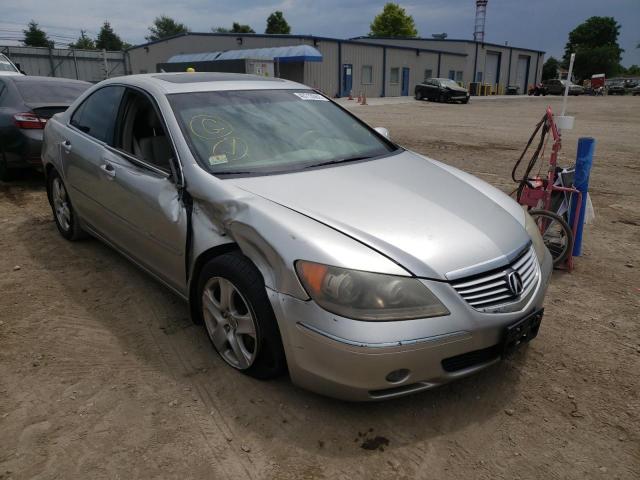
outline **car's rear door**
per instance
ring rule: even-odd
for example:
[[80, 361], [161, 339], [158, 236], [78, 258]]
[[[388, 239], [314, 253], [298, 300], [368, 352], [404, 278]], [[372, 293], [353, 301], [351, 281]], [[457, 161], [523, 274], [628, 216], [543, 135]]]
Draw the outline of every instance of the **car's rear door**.
[[106, 161], [115, 155], [108, 148], [113, 142], [114, 131], [120, 104], [124, 91], [122, 86], [110, 85], [96, 90], [75, 109], [65, 130], [59, 147], [63, 168], [63, 176], [73, 205], [88, 226], [99, 233], [106, 233], [111, 229], [113, 221], [106, 213], [104, 200], [111, 178], [111, 174], [106, 167]]

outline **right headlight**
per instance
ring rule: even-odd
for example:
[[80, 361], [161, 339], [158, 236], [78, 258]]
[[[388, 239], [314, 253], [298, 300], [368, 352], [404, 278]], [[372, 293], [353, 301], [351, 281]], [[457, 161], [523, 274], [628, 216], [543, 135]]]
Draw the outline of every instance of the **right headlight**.
[[357, 320], [378, 321], [404, 320], [449, 315], [449, 311], [422, 282], [416, 278], [404, 277], [346, 269], [317, 263], [299, 260], [295, 265], [297, 273], [307, 293], [323, 309], [341, 316]]
[[530, 237], [531, 237], [535, 252], [539, 262], [540, 263], [544, 262], [543, 261], [546, 249], [539, 227], [535, 221], [528, 212], [525, 211], [525, 226], [526, 230]]

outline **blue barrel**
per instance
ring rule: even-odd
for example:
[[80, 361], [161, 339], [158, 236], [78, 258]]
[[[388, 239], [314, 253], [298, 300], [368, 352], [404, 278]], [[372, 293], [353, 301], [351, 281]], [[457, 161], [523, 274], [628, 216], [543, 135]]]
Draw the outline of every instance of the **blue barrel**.
[[[581, 256], [582, 237], [589, 181], [595, 147], [596, 142], [594, 138], [586, 137], [581, 137], [578, 142], [574, 184], [575, 188], [582, 192], [582, 197], [576, 234], [574, 239], [573, 256]], [[577, 195], [573, 195], [571, 206], [569, 224], [572, 228], [575, 217], [575, 213], [577, 205]]]

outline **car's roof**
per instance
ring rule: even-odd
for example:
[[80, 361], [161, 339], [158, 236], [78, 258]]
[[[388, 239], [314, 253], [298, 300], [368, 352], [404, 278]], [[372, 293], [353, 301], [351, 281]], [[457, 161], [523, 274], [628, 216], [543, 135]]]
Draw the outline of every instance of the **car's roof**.
[[234, 73], [212, 72], [181, 72], [177, 73], [160, 73], [131, 75], [112, 79], [107, 82], [112, 83], [128, 84], [148, 88], [152, 87], [166, 94], [211, 91], [241, 90], [280, 89], [309, 89], [309, 87], [285, 79]]

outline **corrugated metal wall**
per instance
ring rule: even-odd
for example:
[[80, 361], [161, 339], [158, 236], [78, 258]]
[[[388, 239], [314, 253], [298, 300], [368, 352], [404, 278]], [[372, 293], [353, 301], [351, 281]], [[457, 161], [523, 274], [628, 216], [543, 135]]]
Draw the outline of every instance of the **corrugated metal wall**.
[[[355, 40], [369, 43], [440, 50], [459, 53], [464, 53], [468, 56], [464, 60], [460, 57], [448, 56], [446, 60], [443, 54], [440, 77], [449, 77], [449, 70], [463, 71], [463, 82], [467, 84], [476, 79], [479, 72], [482, 76], [483, 82], [486, 77], [485, 69], [487, 52], [494, 52], [500, 55], [498, 84], [505, 88], [508, 84], [514, 84], [517, 71], [517, 59], [521, 56], [530, 58], [530, 68], [527, 83], [532, 84], [540, 80], [542, 65], [544, 61], [544, 53], [535, 50], [512, 47], [505, 45], [475, 43], [471, 41], [459, 40], [409, 39], [371, 38], [367, 37]], [[511, 65], [508, 63], [511, 56]]]
[[[106, 52], [91, 50], [55, 49], [35, 47], [9, 46], [0, 46], [0, 52], [4, 54], [11, 59], [13, 63], [18, 64], [23, 71], [29, 75], [50, 76], [77, 79], [93, 82], [97, 82], [109, 77], [121, 76], [126, 74], [124, 52]], [[107, 69], [105, 75], [105, 66], [104, 57], [106, 57]]]
[[315, 46], [323, 55], [323, 62], [305, 62], [305, 84], [313, 88], [318, 89], [329, 96], [334, 96], [338, 92], [339, 86], [339, 47], [337, 42], [327, 41], [317, 41]]
[[[218, 35], [194, 33], [136, 47], [127, 53], [133, 73], [156, 72], [156, 64], [165, 62], [172, 56], [178, 54], [305, 44], [312, 45], [323, 54], [323, 62], [309, 62], [304, 64], [304, 83], [331, 96], [339, 95], [343, 65], [352, 65], [352, 90], [354, 94], [363, 93], [370, 97], [383, 95], [396, 96], [402, 94], [402, 68], [409, 68], [409, 82], [408, 95], [412, 95], [416, 84], [423, 81], [427, 69], [433, 76], [448, 77], [452, 74], [466, 85], [474, 79], [478, 71], [484, 73], [487, 51], [498, 53], [500, 58], [498, 83], [504, 88], [516, 75], [518, 56], [525, 55], [531, 58], [528, 82], [533, 84], [540, 75], [544, 54], [531, 50], [488, 44], [481, 44], [463, 40], [379, 39], [368, 38], [355, 41], [333, 39], [318, 37], [265, 35], [227, 34]], [[372, 82], [364, 84], [362, 77], [364, 66], [372, 68]], [[394, 67], [399, 69], [399, 82], [391, 82], [391, 71]], [[384, 90], [382, 83], [385, 45], [386, 49], [386, 69]]]
[[[153, 43], [132, 49], [127, 52], [131, 67], [131, 73], [155, 73], [157, 63], [164, 63], [171, 57], [178, 54], [195, 53], [230, 50], [284, 46], [314, 43], [298, 37], [292, 37], [288, 38], [245, 35], [200, 35], [194, 33]], [[241, 39], [241, 44], [238, 39]]]
[[[352, 90], [354, 95], [363, 94], [369, 97], [376, 97], [382, 94], [383, 60], [382, 49], [348, 43], [343, 43], [341, 59], [343, 65], [348, 64], [352, 65]], [[372, 74], [371, 77], [371, 82], [363, 83], [363, 66], [371, 67]]]

